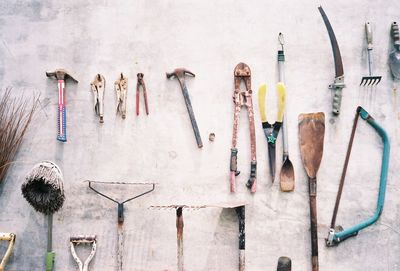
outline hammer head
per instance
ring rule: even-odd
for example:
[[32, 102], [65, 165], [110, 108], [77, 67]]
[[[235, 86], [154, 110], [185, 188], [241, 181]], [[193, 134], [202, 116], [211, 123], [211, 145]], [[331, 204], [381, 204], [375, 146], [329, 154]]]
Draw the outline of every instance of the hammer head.
[[66, 71], [67, 70], [62, 69], [58, 69], [53, 72], [46, 72], [46, 76], [49, 77], [54, 77], [58, 80], [64, 80], [68, 78], [69, 78], [75, 82], [77, 83], [79, 82]]
[[187, 74], [191, 76], [195, 77], [195, 74], [184, 68], [178, 68], [173, 71], [174, 72], [168, 73], [166, 73], [167, 78], [169, 79], [174, 77], [179, 78], [177, 79], [181, 82], [184, 82], [184, 78]]

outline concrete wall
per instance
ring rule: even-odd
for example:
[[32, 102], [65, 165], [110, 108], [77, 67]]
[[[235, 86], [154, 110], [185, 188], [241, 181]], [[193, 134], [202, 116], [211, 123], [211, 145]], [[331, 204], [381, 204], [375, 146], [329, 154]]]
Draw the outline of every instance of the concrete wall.
[[[124, 253], [125, 270], [176, 270], [176, 232], [174, 211], [148, 209], [149, 205], [168, 204], [205, 204], [243, 200], [249, 202], [246, 212], [246, 270], [275, 270], [279, 256], [286, 255], [292, 258], [294, 270], [310, 270], [310, 235], [307, 179], [301, 163], [298, 146], [297, 116], [300, 112], [326, 112], [326, 127], [324, 156], [318, 176], [318, 209], [320, 270], [400, 270], [398, 177], [399, 165], [399, 120], [396, 115], [390, 74], [387, 62], [390, 49], [389, 30], [391, 22], [399, 19], [400, 1], [394, 1], [171, 1], [65, 1], [36, 0], [14, 1], [0, 1], [0, 85], [3, 89], [11, 85], [16, 95], [41, 94], [41, 106], [17, 156], [17, 161], [0, 187], [0, 231], [17, 233], [17, 242], [7, 270], [29, 271], [43, 270], [46, 245], [46, 218], [34, 210], [21, 196], [20, 187], [25, 175], [35, 163], [44, 159], [53, 160], [61, 166], [65, 177], [66, 200], [64, 208], [54, 215], [54, 250], [56, 254], [56, 270], [77, 270], [68, 248], [69, 236], [79, 234], [98, 234], [98, 249], [90, 270], [116, 270], [116, 205], [89, 190], [84, 180], [122, 181], [154, 181], [158, 183], [155, 191], [126, 205], [125, 221], [126, 241]], [[390, 134], [392, 149], [385, 207], [380, 222], [334, 248], [325, 248], [324, 241], [328, 230], [355, 110], [361, 103]], [[241, 60], [251, 66], [254, 91], [263, 81], [270, 85], [268, 116], [275, 116], [276, 101], [274, 87], [277, 80], [276, 52], [278, 48], [277, 36], [280, 31], [285, 34], [287, 99], [290, 153], [296, 175], [296, 190], [292, 193], [281, 193], [277, 179], [273, 185], [269, 177], [266, 141], [262, 132], [257, 100], [254, 94], [258, 165], [258, 192], [252, 196], [244, 185], [248, 177], [250, 159], [248, 125], [245, 111], [240, 116], [238, 168], [243, 172], [238, 178], [238, 190], [236, 194], [229, 193], [229, 162], [233, 109], [233, 69]], [[184, 211], [185, 270], [237, 270], [238, 261], [237, 220], [234, 211], [215, 208]], [[361, 122], [357, 133], [337, 222], [346, 228], [371, 215], [376, 205], [382, 147], [380, 139], [372, 128]], [[341, 116], [337, 118], [331, 116], [331, 94], [327, 87], [333, 80], [334, 71], [331, 47], [325, 27], [317, 8], [322, 3], [335, 31], [342, 54], [346, 78]], [[57, 101], [56, 81], [47, 79], [44, 71], [63, 67], [79, 79], [78, 85], [67, 81], [68, 143], [56, 142], [56, 123]], [[166, 80], [165, 73], [181, 66], [191, 69], [197, 77], [186, 80], [204, 143], [203, 150], [197, 148], [178, 82]], [[358, 87], [362, 75], [368, 74], [363, 24], [368, 20], [373, 23], [375, 43], [375, 72], [384, 77], [372, 98], [364, 98], [366, 91]], [[107, 81], [105, 100], [105, 123], [100, 125], [94, 113], [89, 83], [97, 73], [102, 73]], [[115, 115], [116, 104], [113, 83], [122, 71], [129, 77], [128, 116], [124, 121]], [[144, 72], [148, 90], [150, 115], [134, 116], [134, 93], [137, 72]], [[139, 193], [140, 187], [127, 187], [100, 188], [120, 199]], [[282, 140], [278, 139], [277, 168], [281, 166]], [[216, 133], [216, 140], [212, 143], [207, 140], [209, 132]], [[141, 113], [145, 109], [141, 99]]]

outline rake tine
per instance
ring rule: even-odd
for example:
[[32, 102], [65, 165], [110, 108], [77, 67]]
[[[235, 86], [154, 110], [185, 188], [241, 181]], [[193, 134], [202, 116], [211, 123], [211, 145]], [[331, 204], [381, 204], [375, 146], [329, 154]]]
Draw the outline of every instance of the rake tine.
[[376, 85], [379, 84], [382, 78], [380, 75], [377, 79]]
[[374, 80], [373, 78], [368, 78], [368, 85], [366, 86], [370, 86], [371, 84]]

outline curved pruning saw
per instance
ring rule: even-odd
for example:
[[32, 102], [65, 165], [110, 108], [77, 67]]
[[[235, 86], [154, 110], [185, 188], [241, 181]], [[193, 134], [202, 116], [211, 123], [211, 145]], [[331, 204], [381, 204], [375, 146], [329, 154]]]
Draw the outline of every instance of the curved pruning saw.
[[[390, 149], [390, 145], [388, 136], [385, 130], [379, 125], [375, 121], [369, 114], [369, 113], [359, 106], [357, 109], [345, 160], [340, 182], [337, 196], [328, 237], [326, 240], [326, 244], [328, 247], [336, 245], [350, 237], [356, 236], [359, 231], [375, 223], [379, 218], [383, 210], [386, 188], [388, 170]], [[377, 207], [373, 215], [369, 218], [350, 228], [345, 230], [340, 226], [335, 226], [336, 219], [344, 183], [346, 173], [351, 151], [356, 129], [359, 117], [360, 117], [373, 127], [382, 139], [383, 143], [383, 152], [380, 177], [379, 194], [378, 193]]]
[[344, 73], [342, 60], [338, 44], [333, 30], [329, 20], [322, 7], [318, 7], [318, 8], [324, 21], [326, 27], [328, 32], [331, 43], [334, 58], [335, 66], [335, 78], [333, 83], [328, 86], [334, 91], [334, 95], [332, 105], [332, 113], [335, 115], [339, 115], [340, 111], [341, 102], [342, 96], [342, 90], [345, 86], [344, 81]]

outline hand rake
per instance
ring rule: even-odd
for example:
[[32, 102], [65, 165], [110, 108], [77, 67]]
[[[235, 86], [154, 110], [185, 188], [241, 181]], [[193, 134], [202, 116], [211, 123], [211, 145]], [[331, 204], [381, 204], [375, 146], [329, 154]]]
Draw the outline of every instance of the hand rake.
[[369, 76], [366, 76], [362, 77], [362, 79], [360, 83], [360, 86], [371, 86], [378, 85], [381, 80], [382, 76], [376, 76], [372, 75], [373, 61], [372, 51], [373, 49], [373, 41], [372, 28], [370, 22], [367, 22], [365, 25], [366, 36], [367, 42], [368, 64], [369, 70]]
[[[151, 192], [155, 190], [155, 183], [137, 183], [115, 182], [88, 181], [89, 188], [101, 196], [117, 204], [118, 218], [118, 226], [117, 230], [118, 234], [117, 257], [118, 271], [122, 271], [123, 263], [122, 259], [123, 253], [123, 247], [124, 243], [123, 238], [124, 208], [124, 204]], [[91, 185], [95, 183], [105, 185], [152, 185], [151, 189], [120, 202], [100, 192]]]

